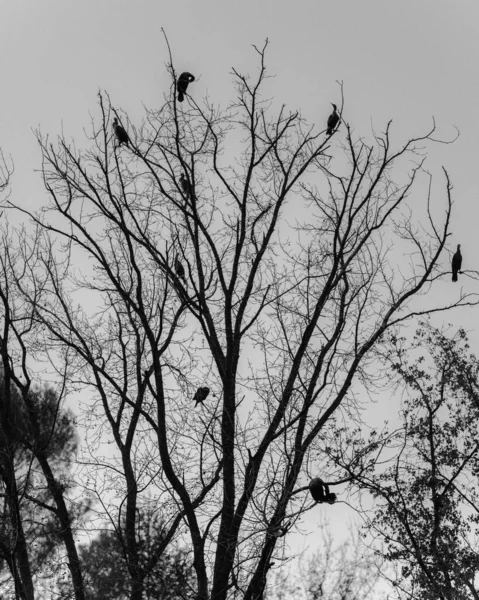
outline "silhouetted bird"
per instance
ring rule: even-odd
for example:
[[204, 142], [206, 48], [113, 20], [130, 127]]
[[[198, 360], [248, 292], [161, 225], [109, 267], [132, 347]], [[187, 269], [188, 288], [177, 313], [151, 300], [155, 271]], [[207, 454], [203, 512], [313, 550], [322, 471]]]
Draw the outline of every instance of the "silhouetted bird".
[[191, 190], [191, 186], [189, 182], [185, 177], [183, 173], [180, 176], [180, 185], [183, 192], [187, 197], [187, 198], [191, 198], [192, 195]]
[[329, 116], [327, 124], [327, 135], [331, 136], [338, 123], [340, 119], [340, 118], [337, 112], [337, 107], [336, 105], [332, 103], [333, 109], [334, 107], [333, 113]]
[[453, 255], [452, 262], [452, 281], [457, 283], [458, 279], [458, 272], [460, 272], [462, 264], [462, 255], [460, 249], [461, 245], [459, 244], [458, 244], [456, 253]]
[[316, 478], [311, 480], [309, 487], [312, 496], [315, 501], [319, 503], [328, 502], [326, 503], [332, 504], [336, 501], [337, 497], [335, 493], [331, 493], [329, 490], [329, 486], [323, 482], [320, 478]]
[[177, 274], [179, 278], [181, 278], [186, 282], [185, 270], [179, 259], [178, 255], [175, 259], [175, 263], [174, 265], [176, 274]]
[[196, 392], [193, 398], [196, 402], [195, 407], [200, 403], [202, 403], [206, 399], [210, 392], [210, 388], [206, 387], [200, 387]]
[[188, 72], [184, 72], [179, 76], [177, 84], [178, 98], [178, 102], [183, 102], [185, 93], [189, 84], [195, 80], [195, 78], [192, 74]]
[[123, 127], [118, 123], [118, 119], [114, 118], [112, 127], [114, 133], [118, 140], [118, 146], [119, 146], [123, 143], [125, 143], [128, 147], [129, 143], [129, 137], [127, 133]]

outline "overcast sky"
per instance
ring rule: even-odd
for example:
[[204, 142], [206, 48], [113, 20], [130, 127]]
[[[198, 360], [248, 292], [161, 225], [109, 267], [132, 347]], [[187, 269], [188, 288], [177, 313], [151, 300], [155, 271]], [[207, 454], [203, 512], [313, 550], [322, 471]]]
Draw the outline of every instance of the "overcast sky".
[[[462, 135], [454, 145], [435, 147], [426, 166], [438, 174], [438, 185], [434, 188], [439, 195], [440, 165], [448, 167], [454, 186], [455, 214], [453, 218], [451, 248], [461, 242], [465, 268], [475, 268], [478, 242], [479, 101], [479, 0], [464, 0], [264, 0], [173, 0], [167, 3], [156, 0], [3, 0], [0, 27], [1, 96], [0, 145], [14, 160], [13, 200], [32, 208], [42, 203], [43, 190], [39, 173], [40, 155], [31, 128], [56, 136], [63, 128], [66, 135], [80, 139], [90, 120], [89, 113], [98, 116], [97, 91], [107, 90], [115, 107], [124, 109], [134, 123], [140, 124], [143, 104], [152, 108], [160, 105], [171, 83], [164, 66], [168, 59], [161, 27], [165, 29], [171, 44], [176, 71], [192, 71], [199, 79], [188, 91], [198, 99], [208, 94], [212, 100], [224, 106], [234, 97], [230, 73], [233, 66], [243, 72], [255, 73], [258, 64], [251, 44], [262, 46], [266, 37], [271, 41], [267, 57], [269, 72], [277, 76], [267, 84], [272, 96], [292, 109], [300, 108], [307, 119], [324, 123], [331, 110], [330, 103], [339, 100], [337, 80], [343, 80], [346, 100], [344, 117], [359, 135], [370, 136], [372, 124], [380, 131], [390, 118], [395, 122], [393, 132], [400, 140], [426, 131], [435, 116], [440, 137], [453, 138], [455, 125]], [[477, 309], [447, 320], [458, 322], [462, 318], [467, 329], [475, 328], [479, 313]], [[476, 282], [461, 281], [466, 289], [478, 286]], [[327, 509], [341, 519], [339, 506]], [[479, 336], [473, 331], [477, 343], [473, 349], [479, 354]], [[458, 286], [449, 293], [460, 293]]]
[[[329, 1], [245, 0], [234, 2], [216, 0], [159, 2], [155, 0], [76, 0], [19, 0], [13, 3], [3, 0], [0, 27], [2, 90], [2, 118], [0, 124], [0, 145], [15, 158], [17, 192], [24, 194], [24, 178], [39, 166], [39, 154], [30, 129], [40, 126], [43, 132], [58, 133], [63, 123], [65, 133], [77, 137], [89, 123], [89, 111], [97, 115], [96, 94], [100, 88], [109, 92], [115, 105], [126, 110], [134, 122], [141, 120], [141, 105], [158, 106], [170, 82], [164, 67], [167, 57], [161, 26], [169, 36], [177, 71], [189, 70], [201, 79], [190, 89], [197, 99], [207, 93], [224, 106], [232, 97], [230, 67], [254, 73], [256, 65], [252, 44], [262, 45], [267, 36], [271, 43], [268, 54], [269, 71], [277, 77], [268, 85], [277, 98], [293, 109], [300, 107], [309, 120], [325, 121], [338, 94], [337, 80], [344, 80], [346, 99], [345, 117], [362, 136], [371, 132], [371, 119], [378, 130], [392, 117], [398, 132], [422, 132], [435, 116], [441, 134], [451, 136], [455, 124], [462, 134], [455, 146], [441, 148], [441, 160], [450, 170], [455, 186], [455, 196], [462, 209], [454, 222], [467, 251], [476, 228], [470, 213], [478, 200], [477, 183], [479, 124], [478, 113], [479, 3], [475, 0], [365, 0]], [[27, 188], [34, 199], [36, 187]], [[26, 177], [29, 186], [36, 180]]]
[[80, 138], [89, 124], [89, 113], [98, 116], [97, 93], [99, 89], [109, 91], [114, 105], [127, 111], [133, 122], [141, 122], [143, 102], [148, 107], [159, 106], [170, 83], [165, 67], [167, 55], [161, 27], [165, 28], [172, 47], [176, 69], [192, 71], [199, 79], [190, 89], [197, 99], [207, 94], [224, 107], [232, 98], [231, 67], [254, 73], [258, 64], [251, 44], [261, 45], [269, 37], [268, 68], [276, 77], [268, 83], [268, 92], [292, 109], [300, 108], [307, 120], [324, 122], [334, 101], [339, 99], [337, 80], [344, 81], [346, 99], [345, 118], [359, 135], [370, 135], [372, 123], [378, 131], [392, 118], [398, 139], [425, 131], [435, 116], [439, 135], [451, 139], [456, 125], [462, 135], [453, 146], [435, 147], [428, 167], [446, 165], [452, 177], [457, 208], [452, 230], [463, 245], [465, 261], [474, 253], [476, 219], [479, 122], [478, 116], [479, 2], [475, 0], [404, 0], [392, 3], [387, 0], [335, 1], [244, 0], [235, 3], [217, 0], [159, 2], [155, 0], [83, 0], [79, 2], [56, 0], [4, 2], [0, 25], [1, 97], [0, 146], [15, 160], [16, 172], [13, 190], [17, 201], [30, 204], [40, 201], [39, 175], [32, 172], [40, 167], [40, 155], [31, 130], [40, 126], [43, 133], [57, 134], [63, 128], [66, 135]]

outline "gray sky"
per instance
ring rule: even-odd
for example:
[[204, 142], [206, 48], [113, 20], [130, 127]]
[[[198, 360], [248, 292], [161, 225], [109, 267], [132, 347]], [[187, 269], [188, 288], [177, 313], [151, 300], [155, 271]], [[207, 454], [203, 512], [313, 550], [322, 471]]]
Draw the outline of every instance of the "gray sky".
[[[477, 255], [479, 140], [478, 100], [479, 96], [479, 2], [475, 0], [294, 0], [243, 0], [235, 2], [220, 0], [173, 0], [167, 3], [156, 0], [16, 0], [3, 0], [0, 27], [1, 98], [0, 145], [15, 161], [12, 200], [31, 208], [40, 205], [44, 193], [39, 173], [40, 155], [31, 130], [38, 127], [54, 136], [63, 128], [66, 135], [83, 140], [83, 128], [89, 129], [90, 113], [98, 117], [97, 90], [107, 90], [115, 107], [124, 109], [135, 124], [141, 124], [143, 102], [148, 107], [159, 106], [171, 83], [164, 67], [168, 59], [161, 27], [167, 31], [177, 71], [190, 71], [200, 79], [188, 90], [198, 99], [206, 95], [224, 107], [233, 97], [230, 72], [232, 66], [243, 72], [256, 73], [257, 63], [251, 44], [262, 46], [267, 36], [271, 43], [267, 54], [269, 72], [277, 76], [267, 83], [267, 92], [292, 109], [300, 108], [308, 120], [324, 123], [340, 93], [336, 81], [343, 80], [346, 100], [344, 117], [360, 136], [371, 136], [371, 124], [380, 131], [392, 117], [397, 141], [426, 131], [435, 116], [439, 136], [453, 138], [455, 125], [462, 133], [456, 144], [435, 147], [426, 166], [440, 176], [439, 165], [447, 166], [454, 185], [455, 213], [453, 217], [451, 247], [461, 242], [465, 268], [476, 268], [471, 259]], [[468, 329], [474, 327], [479, 313], [475, 309], [462, 315]], [[327, 508], [332, 519], [344, 522], [344, 513], [336, 506]], [[473, 291], [478, 283], [463, 279], [464, 290]], [[448, 294], [458, 294], [460, 288], [444, 284]], [[474, 350], [479, 354], [479, 336], [474, 332]], [[460, 323], [460, 316], [444, 320]], [[438, 178], [434, 191], [441, 194]]]
[[[0, 25], [0, 55], [2, 80], [0, 144], [6, 154], [12, 154], [16, 170], [13, 185], [13, 200], [31, 208], [41, 205], [44, 193], [39, 172], [41, 156], [31, 130], [39, 127], [54, 138], [61, 131], [85, 145], [84, 128], [89, 131], [91, 114], [98, 118], [97, 91], [107, 90], [115, 107], [125, 109], [133, 123], [140, 125], [143, 114], [142, 103], [151, 108], [160, 106], [171, 82], [165, 68], [168, 57], [161, 27], [167, 31], [177, 71], [192, 71], [199, 79], [188, 89], [198, 100], [206, 94], [224, 108], [234, 96], [230, 74], [232, 66], [243, 72], [256, 73], [257, 59], [251, 44], [262, 45], [267, 36], [271, 42], [267, 56], [269, 72], [276, 76], [268, 81], [264, 92], [294, 110], [300, 108], [306, 119], [324, 124], [331, 110], [330, 102], [339, 102], [338, 80], [344, 81], [345, 101], [344, 117], [358, 135], [370, 140], [372, 127], [381, 132], [389, 119], [393, 119], [393, 143], [426, 132], [435, 116], [438, 138], [453, 139], [455, 125], [462, 134], [454, 144], [433, 146], [425, 166], [436, 175], [433, 190], [439, 217], [443, 209], [444, 191], [441, 164], [448, 168], [454, 187], [453, 196], [455, 203], [450, 248], [461, 242], [465, 268], [475, 269], [478, 207], [479, 129], [478, 109], [479, 89], [479, 0], [360, 0], [244, 0], [240, 2], [177, 0], [164, 4], [154, 0], [83, 0], [79, 3], [66, 0], [27, 0], [3, 3]], [[455, 287], [446, 279], [440, 292], [454, 298], [461, 291], [478, 291], [477, 283], [463, 276]], [[477, 310], [444, 316], [445, 322], [462, 323], [469, 329], [476, 325]], [[336, 146], [344, 136], [344, 128], [333, 140]], [[479, 354], [479, 334], [473, 333], [476, 350]]]
[[99, 88], [110, 93], [114, 106], [125, 109], [133, 123], [141, 124], [143, 102], [148, 107], [159, 106], [171, 83], [164, 65], [168, 59], [161, 26], [169, 36], [177, 71], [191, 70], [199, 79], [190, 90], [197, 100], [206, 95], [224, 107], [233, 97], [231, 67], [254, 74], [258, 65], [251, 44], [262, 45], [267, 36], [271, 43], [267, 55], [269, 72], [276, 76], [268, 82], [264, 91], [294, 110], [300, 107], [307, 120], [324, 123], [331, 110], [330, 102], [339, 101], [338, 79], [344, 82], [346, 102], [344, 116], [358, 135], [370, 137], [372, 124], [380, 132], [390, 118], [394, 121], [393, 136], [398, 142], [427, 130], [435, 116], [440, 138], [452, 139], [455, 125], [462, 134], [454, 145], [433, 147], [426, 167], [438, 175], [433, 189], [441, 194], [440, 164], [447, 166], [453, 182], [456, 207], [451, 248], [461, 241], [466, 269], [474, 252], [478, 195], [477, 183], [479, 124], [477, 113], [479, 82], [476, 67], [479, 61], [479, 2], [475, 0], [404, 0], [394, 3], [387, 0], [296, 0], [244, 0], [240, 2], [175, 0], [167, 4], [152, 0], [84, 0], [77, 2], [58, 0], [3, 2], [0, 29], [0, 55], [2, 79], [0, 146], [15, 159], [14, 200], [29, 206], [40, 204], [43, 192], [39, 174], [32, 172], [40, 167], [40, 155], [31, 130], [37, 128], [54, 136], [62, 130], [84, 144], [83, 128], [89, 129], [91, 113], [98, 118], [97, 95]]
[[127, 111], [133, 122], [140, 123], [143, 103], [150, 107], [159, 106], [170, 82], [164, 66], [167, 60], [166, 48], [160, 28], [164, 27], [169, 37], [177, 70], [188, 70], [201, 78], [190, 89], [197, 99], [208, 93], [211, 99], [225, 106], [233, 95], [230, 73], [232, 66], [254, 74], [257, 64], [251, 44], [261, 45], [269, 37], [268, 68], [276, 77], [268, 82], [267, 92], [292, 109], [300, 107], [307, 120], [324, 122], [331, 109], [330, 102], [340, 99], [336, 80], [344, 80], [346, 103], [344, 116], [359, 135], [371, 135], [371, 123], [380, 131], [391, 117], [398, 140], [426, 130], [435, 116], [440, 136], [451, 138], [456, 125], [462, 134], [454, 146], [435, 147], [429, 167], [445, 164], [453, 179], [458, 210], [453, 223], [466, 257], [475, 235], [474, 203], [478, 201], [477, 179], [479, 120], [476, 116], [479, 84], [476, 66], [479, 61], [479, 2], [475, 0], [404, 0], [394, 3], [387, 0], [307, 0], [244, 0], [235, 3], [216, 0], [159, 2], [155, 0], [84, 0], [77, 2], [58, 0], [3, 2], [0, 29], [0, 55], [2, 79], [2, 118], [0, 122], [0, 145], [16, 161], [15, 199], [30, 204], [39, 201], [39, 175], [32, 176], [33, 169], [40, 167], [39, 154], [30, 129], [40, 126], [43, 133], [57, 134], [63, 126], [66, 135], [78, 138], [89, 125], [89, 112], [97, 116], [96, 94], [100, 88], [109, 92], [115, 105]]

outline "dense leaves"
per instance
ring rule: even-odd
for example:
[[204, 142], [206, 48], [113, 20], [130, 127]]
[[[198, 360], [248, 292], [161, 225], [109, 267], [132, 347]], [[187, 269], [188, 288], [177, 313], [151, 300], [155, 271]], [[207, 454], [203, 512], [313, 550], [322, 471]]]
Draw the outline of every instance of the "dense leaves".
[[[77, 440], [72, 415], [60, 408], [58, 395], [51, 389], [32, 391], [23, 394], [12, 384], [7, 390], [4, 378], [0, 383], [0, 483], [4, 500], [0, 508], [0, 556], [4, 559], [3, 568], [9, 568], [18, 588], [28, 595], [34, 576], [40, 572], [44, 575], [55, 572], [55, 566], [52, 562], [55, 552], [62, 540], [63, 524], [54, 499], [55, 494], [64, 494], [71, 484], [69, 470], [77, 445]], [[88, 504], [72, 507], [69, 518], [73, 521], [74, 517], [88, 509]], [[49, 483], [44, 470], [55, 474], [54, 480]]]
[[[175, 94], [176, 72], [170, 55], [171, 87], [162, 104], [146, 112], [139, 128], [102, 93], [86, 146], [62, 136], [55, 142], [38, 132], [47, 202], [38, 212], [6, 201], [7, 206], [27, 213], [33, 227], [16, 232], [15, 244], [4, 243], [4, 254], [16, 247], [19, 256], [8, 262], [24, 328], [18, 334], [16, 318], [9, 321], [16, 340], [17, 361], [5, 341], [2, 352], [18, 387], [17, 368], [29, 382], [29, 348], [68, 392], [82, 390], [86, 399], [79, 411], [85, 433], [81, 467], [85, 489], [96, 497], [100, 521], [112, 524], [127, 569], [116, 572], [102, 562], [100, 589], [110, 576], [112, 588], [134, 600], [141, 600], [174, 540], [188, 540], [198, 600], [257, 600], [263, 596], [269, 570], [283, 557], [287, 534], [294, 530], [303, 513], [314, 506], [306, 485], [318, 476], [333, 486], [349, 474], [333, 462], [329, 447], [337, 442], [337, 423], [361, 412], [353, 384], [375, 388], [374, 349], [392, 327], [414, 317], [419, 295], [434, 312], [478, 302], [467, 293], [450, 302], [429, 291], [444, 274], [441, 262], [448, 238], [452, 207], [451, 184], [446, 172], [440, 210], [432, 211], [427, 193], [423, 197], [426, 219], [418, 232], [412, 225], [408, 197], [423, 174], [424, 146], [436, 142], [433, 128], [394, 146], [392, 123], [366, 141], [347, 123], [342, 87], [339, 113], [345, 127], [328, 132], [323, 123], [312, 125], [299, 113], [267, 99], [266, 45], [257, 52], [259, 70], [253, 78], [233, 70], [235, 96], [225, 111], [206, 100], [200, 104], [188, 92], [179, 104]], [[45, 448], [53, 442], [42, 424], [32, 442], [59, 516], [76, 600], [84, 600], [84, 588], [72, 522], [64, 499], [69, 486], [47, 471]], [[161, 541], [153, 551], [143, 546], [141, 507], [151, 501], [165, 517]], [[94, 556], [103, 543], [113, 552], [110, 532], [91, 547]], [[19, 429], [31, 427], [21, 411], [15, 417]], [[195, 410], [192, 400], [197, 389], [204, 391]], [[129, 578], [129, 592], [118, 590], [125, 577]], [[340, 452], [350, 452], [346, 438]], [[404, 267], [398, 270], [397, 251]]]
[[[152, 511], [142, 511], [138, 531], [138, 548], [141, 569], [145, 569], [144, 598], [159, 600], [186, 600], [196, 598], [194, 571], [191, 562], [191, 556], [183, 550], [172, 545], [160, 558], [157, 562], [152, 561], [155, 552], [163, 540], [164, 528]], [[86, 598], [90, 600], [126, 600], [130, 597], [131, 580], [126, 559], [124, 542], [115, 530], [104, 530], [89, 544], [80, 546], [80, 555], [85, 581]]]
[[479, 569], [479, 549], [477, 542], [479, 515], [479, 442], [477, 428], [479, 413], [478, 360], [470, 353], [465, 333], [462, 329], [452, 338], [424, 323], [417, 332], [411, 344], [404, 338], [390, 337], [391, 348], [383, 357], [397, 374], [407, 393], [404, 399], [402, 412], [403, 428], [389, 439], [388, 451], [394, 449], [395, 459], [389, 459], [386, 468], [379, 457], [374, 472], [371, 468], [368, 474], [357, 472], [357, 480], [376, 497], [377, 505], [369, 527], [385, 540], [387, 550], [383, 556], [404, 566], [394, 585], [426, 599], [466, 599], [478, 597], [475, 579]]

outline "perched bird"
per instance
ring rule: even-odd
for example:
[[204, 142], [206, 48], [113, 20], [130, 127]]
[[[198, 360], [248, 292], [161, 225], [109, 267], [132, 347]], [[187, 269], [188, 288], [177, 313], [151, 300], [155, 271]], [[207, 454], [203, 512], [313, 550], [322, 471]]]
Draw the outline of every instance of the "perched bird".
[[340, 118], [337, 112], [337, 107], [333, 102], [332, 104], [333, 108], [334, 108], [333, 112], [329, 117], [327, 123], [327, 134], [328, 136], [332, 135], [332, 134], [338, 123], [340, 119]]
[[115, 135], [118, 140], [118, 146], [121, 146], [124, 142], [128, 147], [129, 143], [129, 137], [127, 133], [123, 127], [118, 123], [118, 119], [114, 118], [112, 127]]
[[183, 192], [187, 197], [187, 198], [191, 198], [192, 194], [191, 193], [191, 186], [189, 182], [185, 177], [183, 173], [180, 176], [180, 185]]
[[176, 256], [174, 265], [175, 271], [178, 277], [182, 279], [186, 282], [185, 270], [183, 266], [180, 261], [178, 256]]
[[272, 537], [279, 538], [285, 536], [288, 532], [291, 526], [291, 522], [290, 520], [287, 524], [282, 526], [280, 525], [276, 527], [271, 527], [268, 531], [268, 535]]
[[196, 402], [195, 407], [200, 403], [202, 403], [206, 399], [210, 392], [210, 388], [206, 387], [200, 387], [196, 392], [193, 398]]
[[178, 102], [183, 102], [185, 93], [189, 84], [195, 80], [195, 78], [192, 74], [188, 72], [184, 72], [179, 76], [177, 84], [178, 98]]
[[333, 504], [337, 498], [336, 494], [329, 491], [329, 486], [323, 482], [320, 478], [315, 478], [311, 480], [309, 486], [310, 492], [314, 500], [319, 503], [328, 502], [326, 503]]
[[460, 249], [461, 245], [459, 244], [458, 244], [456, 253], [453, 255], [452, 262], [452, 281], [457, 283], [458, 279], [458, 272], [460, 272], [462, 264], [462, 255]]

